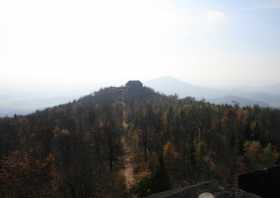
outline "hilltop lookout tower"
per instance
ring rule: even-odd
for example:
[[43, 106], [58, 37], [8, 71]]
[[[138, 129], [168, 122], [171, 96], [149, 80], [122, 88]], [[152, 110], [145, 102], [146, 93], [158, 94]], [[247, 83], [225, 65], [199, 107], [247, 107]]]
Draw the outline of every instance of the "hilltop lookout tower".
[[131, 80], [133, 81], [129, 81], [126, 83], [126, 87], [131, 88], [142, 88], [143, 86], [142, 82], [138, 80]]

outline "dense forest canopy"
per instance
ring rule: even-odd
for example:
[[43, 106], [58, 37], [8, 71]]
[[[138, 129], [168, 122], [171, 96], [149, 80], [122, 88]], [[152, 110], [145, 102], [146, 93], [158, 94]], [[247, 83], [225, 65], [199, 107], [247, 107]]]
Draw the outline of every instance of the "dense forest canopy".
[[216, 105], [203, 101], [198, 101], [190, 97], [179, 99], [175, 96], [168, 96], [157, 93], [151, 89], [142, 85], [140, 81], [130, 81], [125, 86], [105, 88], [70, 103], [50, 108], [25, 116], [17, 116], [0, 119], [0, 197], [7, 198], [64, 197], [77, 198], [100, 197], [130, 197], [134, 194], [141, 197], [172, 188], [202, 181], [214, 179], [226, 186], [235, 186], [238, 175], [244, 173], [273, 166], [278, 163], [279, 157], [280, 135], [280, 111], [272, 108], [229, 106], [231, 105]]

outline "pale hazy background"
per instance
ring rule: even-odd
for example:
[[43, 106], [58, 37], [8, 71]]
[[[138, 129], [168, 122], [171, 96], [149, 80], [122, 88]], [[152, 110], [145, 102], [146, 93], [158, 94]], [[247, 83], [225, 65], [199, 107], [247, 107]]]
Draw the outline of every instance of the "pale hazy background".
[[[7, 96], [5, 100], [0, 98], [0, 108], [8, 104], [12, 106], [27, 106], [26, 101], [19, 103], [10, 103], [15, 97], [22, 100], [25, 96], [34, 106], [37, 99], [31, 102], [31, 98], [43, 97], [46, 102], [45, 106], [50, 104], [46, 97], [54, 98], [72, 95], [77, 96], [88, 92], [103, 84], [121, 84], [130, 79], [139, 79], [143, 81], [147, 81], [163, 76], [170, 76], [200, 86], [228, 89], [234, 89], [246, 86], [247, 90], [254, 90], [256, 86], [260, 92], [264, 92], [267, 86], [277, 86], [280, 81], [280, 25], [280, 0], [238, 0], [234, 1], [208, 0], [81, 0], [77, 1], [67, 0], [50, 0], [46, 1], [32, 0], [10, 0], [0, 2], [0, 96]], [[56, 104], [61, 100], [54, 100]]]

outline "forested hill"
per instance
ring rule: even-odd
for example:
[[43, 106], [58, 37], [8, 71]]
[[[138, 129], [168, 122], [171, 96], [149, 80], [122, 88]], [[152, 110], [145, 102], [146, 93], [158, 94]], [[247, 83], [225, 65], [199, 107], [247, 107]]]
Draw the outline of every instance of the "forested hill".
[[43, 110], [26, 116], [18, 116], [0, 119], [0, 197], [53, 197], [57, 198], [64, 197], [80, 198], [99, 197], [130, 197], [135, 194], [140, 197], [188, 184], [193, 184], [210, 179], [214, 179], [226, 186], [235, 186], [236, 178], [239, 174], [272, 166], [278, 163], [280, 139], [280, 111], [275, 109], [255, 107], [243, 107], [224, 105], [216, 105], [201, 101], [196, 101], [192, 98], [179, 99], [175, 96], [167, 96], [157, 93], [151, 89], [143, 86], [140, 81], [130, 81], [125, 86], [105, 88], [93, 94], [81, 98], [70, 103]]

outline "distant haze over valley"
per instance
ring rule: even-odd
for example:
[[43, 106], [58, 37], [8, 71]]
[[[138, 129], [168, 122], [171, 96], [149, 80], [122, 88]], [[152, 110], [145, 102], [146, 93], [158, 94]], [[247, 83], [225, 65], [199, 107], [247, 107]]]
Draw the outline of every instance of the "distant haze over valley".
[[270, 85], [272, 86], [248, 87], [245, 86], [241, 87], [215, 88], [199, 86], [191, 84], [187, 82], [170, 77], [162, 77], [157, 79], [152, 80], [145, 83], [148, 86], [162, 93], [169, 94], [176, 94], [180, 97], [185, 97], [189, 96], [194, 97], [197, 99], [204, 99], [210, 102], [218, 104], [238, 104], [241, 106], [250, 106], [254, 105], [275, 107], [276, 108], [280, 107], [280, 84]]
[[[255, 87], [244, 86], [223, 88], [209, 87], [197, 85], [175, 78], [166, 76], [147, 81], [143, 81], [144, 85], [154, 89], [155, 91], [169, 95], [177, 95], [181, 98], [190, 96], [195, 98], [198, 100], [204, 99], [212, 103], [219, 104], [231, 104], [233, 105], [238, 104], [241, 106], [249, 106], [258, 105], [264, 107], [280, 108], [280, 84]], [[0, 101], [0, 116], [11, 116], [15, 114], [27, 114], [42, 109], [69, 102], [105, 87], [112, 86], [119, 86], [124, 84], [125, 82], [109, 82], [105, 83], [78, 85], [74, 87], [58, 87], [42, 87], [41, 89], [28, 87], [24, 89], [20, 88], [1, 88]]]

